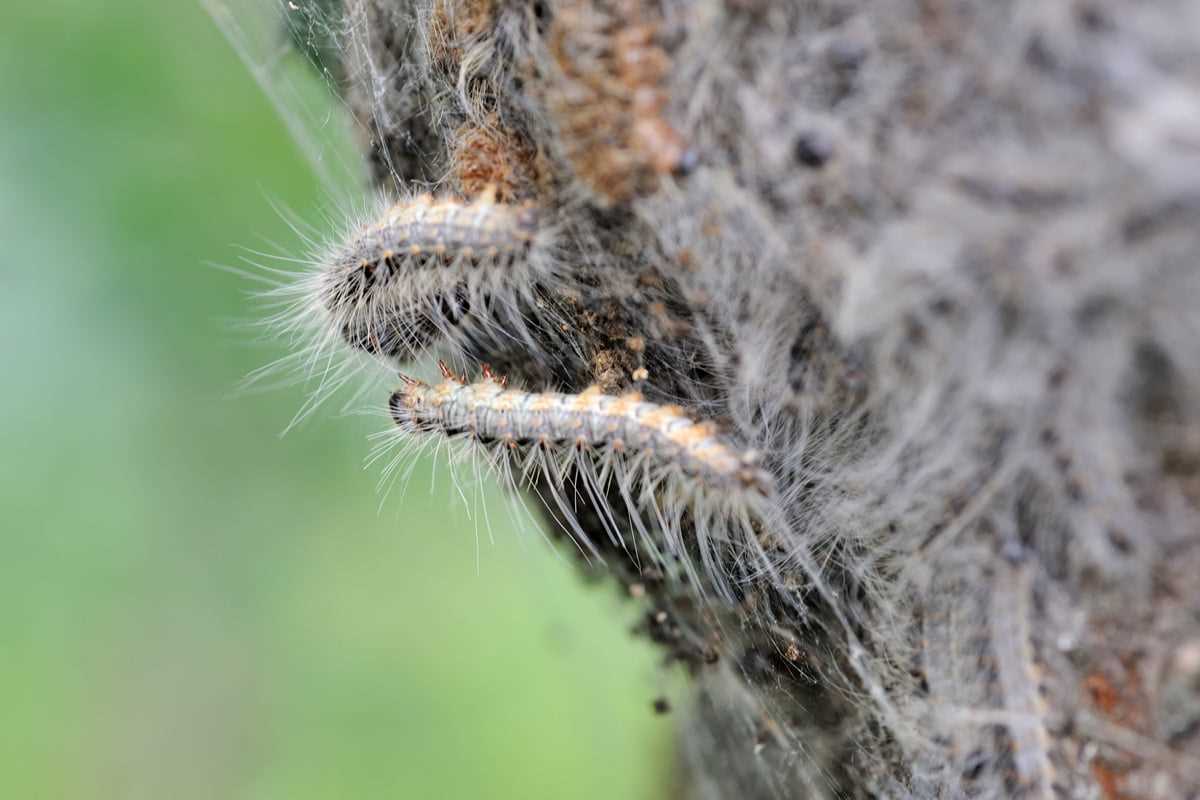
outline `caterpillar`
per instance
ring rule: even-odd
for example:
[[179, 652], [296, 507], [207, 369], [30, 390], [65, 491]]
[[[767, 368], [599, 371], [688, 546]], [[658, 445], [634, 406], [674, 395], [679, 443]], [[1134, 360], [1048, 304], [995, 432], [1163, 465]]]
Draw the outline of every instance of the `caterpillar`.
[[696, 159], [682, 137], [663, 116], [668, 101], [663, 87], [672, 62], [659, 43], [659, 22], [638, 0], [566, 0], [558, 5], [547, 39], [556, 77], [547, 91], [547, 105], [560, 130], [567, 160], [578, 177], [604, 205], [619, 203], [653, 192], [661, 176], [689, 171]]
[[539, 152], [525, 136], [505, 128], [497, 114], [492, 114], [481, 123], [470, 121], [463, 124], [454, 132], [450, 158], [451, 168], [450, 173], [460, 192], [467, 197], [478, 197], [491, 190], [500, 203], [509, 203], [532, 196], [540, 189], [543, 178], [538, 167]]
[[1012, 563], [1010, 559], [996, 564], [995, 587], [990, 601], [991, 635], [996, 675], [1003, 698], [1004, 711], [1011, 715], [1006, 725], [1011, 742], [1013, 763], [1018, 781], [1036, 797], [1053, 797], [1055, 770], [1050, 756], [1051, 747], [1046, 705], [1040, 692], [1037, 663], [1029, 621], [1034, 593], [1034, 569], [1030, 563]]
[[[694, 420], [682, 407], [648, 402], [638, 392], [612, 396], [592, 387], [578, 394], [521, 391], [510, 387], [485, 366], [481, 380], [469, 383], [440, 362], [444, 381], [433, 385], [402, 375], [402, 385], [390, 397], [388, 407], [398, 438], [418, 449], [450, 440], [471, 455], [479, 454], [507, 488], [527, 487], [546, 494], [577, 542], [597, 556], [600, 552], [583, 531], [575, 513], [580, 501], [602, 510], [603, 524], [613, 543], [631, 553], [621, 534], [626, 516], [650, 555], [662, 566], [677, 558], [691, 577], [698, 578], [693, 560], [697, 555], [713, 585], [728, 598], [733, 596], [729, 574], [748, 576], [763, 568], [766, 553], [758, 540], [757, 525], [768, 512], [774, 493], [773, 476], [759, 465], [759, 453], [740, 449], [711, 422]], [[653, 533], [657, 530], [666, 546], [662, 548]]]
[[319, 383], [298, 417], [303, 416], [361, 371], [364, 365], [381, 362], [390, 366], [417, 361], [427, 350], [438, 349], [457, 355], [467, 340], [486, 339], [492, 348], [527, 343], [531, 335], [526, 312], [540, 289], [556, 282], [558, 261], [553, 252], [554, 234], [541, 209], [534, 205], [496, 203], [494, 190], [488, 188], [472, 201], [423, 194], [386, 204], [327, 245], [313, 244], [313, 255], [299, 262], [310, 268], [298, 279], [290, 273], [265, 295], [277, 308], [266, 323], [295, 347], [291, 355], [251, 376], [252, 382], [286, 365]]
[[528, 307], [534, 288], [553, 279], [555, 270], [541, 211], [532, 204], [513, 205], [494, 202], [494, 191], [488, 190], [471, 202], [425, 195], [390, 206], [378, 221], [359, 230], [332, 253], [315, 289], [322, 309], [350, 346], [399, 362], [413, 361], [439, 340], [453, 340], [464, 321], [509, 333], [526, 332], [520, 307]]

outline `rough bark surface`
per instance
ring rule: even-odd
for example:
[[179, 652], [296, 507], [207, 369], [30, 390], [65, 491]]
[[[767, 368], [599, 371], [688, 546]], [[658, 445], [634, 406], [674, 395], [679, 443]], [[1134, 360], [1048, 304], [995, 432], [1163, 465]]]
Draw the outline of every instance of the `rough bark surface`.
[[502, 201], [533, 203], [554, 221], [565, 280], [529, 291], [529, 338], [464, 327], [452, 345], [460, 364], [487, 363], [532, 390], [639, 392], [724, 425], [731, 438], [756, 451], [778, 485], [779, 514], [694, 578], [610, 544], [598, 513], [583, 522], [614, 576], [652, 602], [642, 630], [695, 675], [695, 706], [681, 713], [680, 797], [883, 797], [1180, 798], [1200, 796], [1200, 19], [1189, 0], [1136, 3], [1113, 0], [353, 0], [330, 17], [345, 97], [361, 122], [378, 184], [389, 191], [419, 185], [469, 198], [493, 185]]

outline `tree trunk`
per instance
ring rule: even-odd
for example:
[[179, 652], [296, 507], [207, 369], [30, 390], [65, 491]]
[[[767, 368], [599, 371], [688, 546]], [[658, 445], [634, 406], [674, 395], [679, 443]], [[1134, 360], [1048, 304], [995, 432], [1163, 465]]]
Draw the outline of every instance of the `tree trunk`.
[[636, 520], [641, 505], [575, 471], [535, 473], [539, 496], [590, 496], [588, 514], [548, 502], [548, 513], [651, 605], [643, 630], [695, 675], [696, 703], [681, 714], [680, 797], [962, 797], [1179, 798], [1200, 796], [1200, 42], [1200, 3], [1085, 0], [349, 0], [339, 34], [344, 94], [360, 120], [381, 188], [535, 209], [553, 243], [513, 279], [529, 284], [441, 319], [446, 357], [473, 376], [483, 362], [531, 392], [640, 392], [647, 403], [676, 404], [706, 437], [710, 428], [771, 480], [742, 522], [740, 494], [707, 520], [693, 498], [707, 491], [689, 453], [646, 445], [645, 459], [672, 459], [673, 520]]

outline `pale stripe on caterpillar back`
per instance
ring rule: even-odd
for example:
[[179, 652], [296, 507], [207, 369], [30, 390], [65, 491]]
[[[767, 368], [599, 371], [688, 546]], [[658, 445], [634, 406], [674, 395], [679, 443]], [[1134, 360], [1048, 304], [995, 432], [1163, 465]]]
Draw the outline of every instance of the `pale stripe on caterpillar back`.
[[[698, 586], [711, 585], [727, 600], [734, 596], [730, 575], [748, 577], [768, 568], [757, 529], [774, 499], [773, 477], [759, 466], [756, 452], [739, 449], [710, 422], [697, 422], [681, 408], [648, 402], [638, 394], [606, 395], [594, 387], [578, 394], [513, 390], [485, 369], [483, 379], [469, 384], [442, 365], [444, 380], [434, 386], [408, 377], [388, 402], [397, 429], [384, 445], [415, 438], [421, 448], [429, 440], [452, 443], [485, 463], [508, 489], [530, 488], [551, 494], [543, 499], [559, 513], [576, 542], [598, 556], [600, 550], [588, 538], [578, 520], [572, 491], [583, 491], [580, 499], [599, 510], [605, 530], [618, 547], [647, 547], [656, 561], [667, 566], [677, 557]], [[625, 542], [618, 520], [627, 516], [638, 533], [638, 542]], [[692, 559], [697, 555], [704, 570], [704, 582]], [[666, 548], [664, 553], [652, 531], [658, 531]]]

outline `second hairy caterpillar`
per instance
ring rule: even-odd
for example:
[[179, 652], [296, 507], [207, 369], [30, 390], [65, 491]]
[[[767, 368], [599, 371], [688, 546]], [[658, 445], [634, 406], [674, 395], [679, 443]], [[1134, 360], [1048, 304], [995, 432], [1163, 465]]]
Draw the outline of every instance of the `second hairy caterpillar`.
[[626, 517], [639, 535], [633, 548], [645, 547], [653, 560], [666, 566], [677, 557], [691, 576], [698, 579], [693, 559], [698, 558], [707, 576], [723, 595], [732, 595], [728, 574], [750, 575], [766, 567], [756, 525], [769, 510], [774, 493], [773, 477], [759, 466], [756, 452], [739, 449], [710, 422], [697, 422], [680, 407], [648, 402], [638, 394], [608, 395], [593, 387], [579, 394], [547, 392], [533, 393], [510, 388], [485, 368], [482, 379], [471, 384], [442, 365], [444, 380], [434, 386], [408, 377], [389, 399], [389, 410], [400, 440], [416, 450], [450, 441], [470, 455], [480, 455], [509, 488], [528, 487], [543, 493], [579, 543], [597, 553], [575, 515], [582, 503], [601, 509], [603, 525], [615, 545], [630, 550], [620, 534]]
[[452, 339], [457, 328], [470, 315], [483, 324], [509, 324], [517, 318], [514, 293], [528, 291], [551, 273], [551, 264], [541, 258], [542, 215], [535, 206], [496, 203], [493, 192], [487, 191], [471, 202], [425, 195], [391, 205], [375, 220], [357, 229], [329, 253], [311, 288], [322, 313], [347, 344], [371, 354], [405, 362], [413, 360], [439, 339]]
[[267, 376], [280, 367], [289, 367], [319, 383], [297, 418], [301, 418], [352, 379], [364, 365], [381, 362], [392, 368], [416, 360], [433, 349], [457, 357], [469, 343], [486, 342], [492, 350], [527, 347], [532, 335], [528, 312], [542, 292], [558, 286], [561, 261], [555, 249], [556, 234], [543, 210], [532, 204], [498, 203], [490, 186], [472, 200], [421, 195], [379, 204], [374, 212], [359, 217], [328, 243], [311, 242], [311, 254], [299, 262], [309, 267], [301, 275], [269, 270], [283, 279], [267, 278], [276, 285], [263, 296], [277, 307], [266, 323], [295, 346], [291, 355], [251, 376], [253, 381]]

